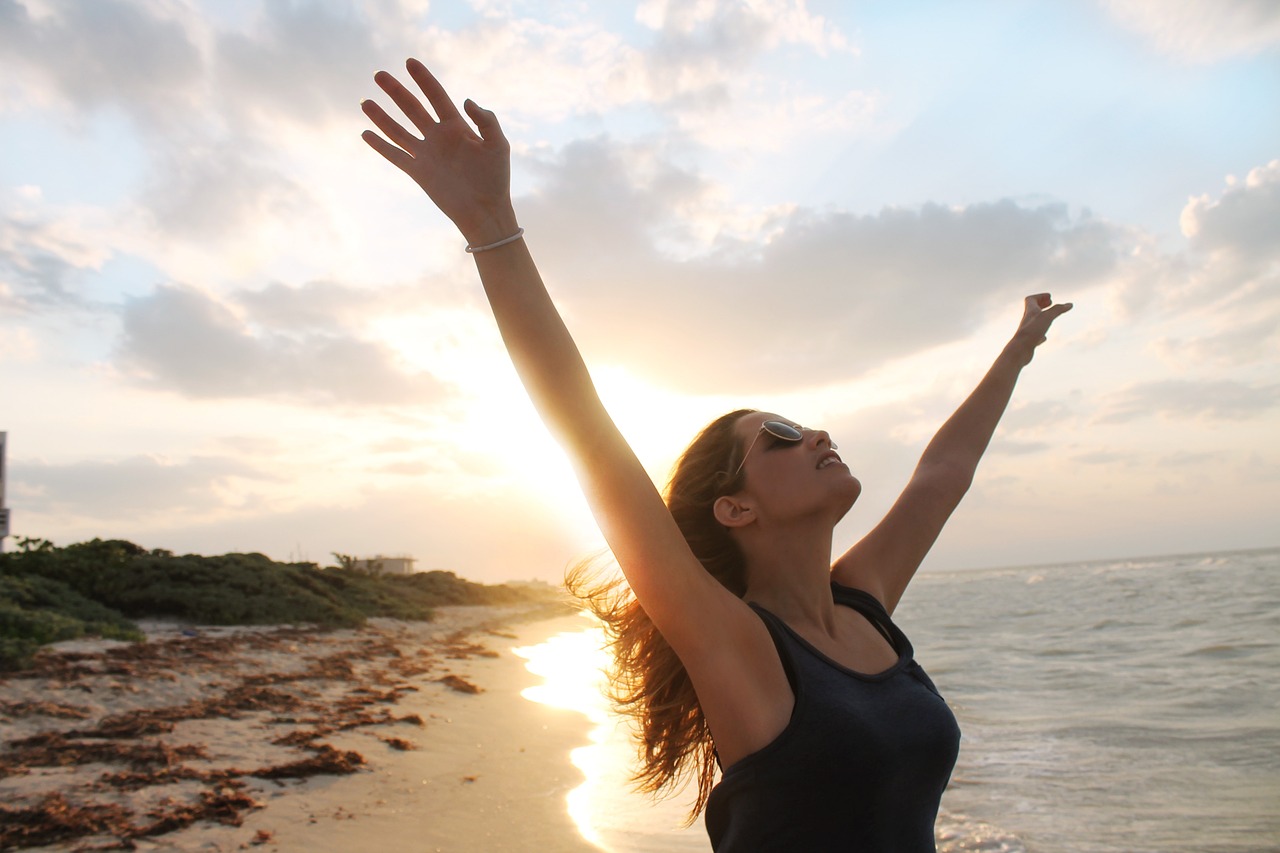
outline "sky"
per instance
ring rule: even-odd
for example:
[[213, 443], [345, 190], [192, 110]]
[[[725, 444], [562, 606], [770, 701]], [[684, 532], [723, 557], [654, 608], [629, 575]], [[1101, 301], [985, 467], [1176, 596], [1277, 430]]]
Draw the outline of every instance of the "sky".
[[184, 553], [251, 552], [330, 565], [334, 554], [399, 554], [479, 580], [551, 579], [603, 546], [565, 457], [540, 424], [506, 359], [462, 239], [417, 187], [363, 144], [360, 99], [380, 96], [371, 75], [420, 57], [453, 94], [496, 111], [513, 146], [513, 191], [528, 243], [614, 417], [660, 486], [685, 443], [715, 415], [746, 405], [829, 430], [865, 489], [834, 543], [844, 549], [876, 523], [905, 484], [926, 441], [980, 378], [1018, 323], [1023, 296], [1044, 290], [1073, 303], [1025, 372], [972, 489], [925, 564], [926, 572], [1277, 545], [1280, 490], [1280, 6], [1270, 0], [989, 0], [983, 3], [660, 0], [641, 2], [170, 0], [0, 0], [0, 429], [8, 432], [8, 489], [13, 534], [68, 543], [101, 536]]

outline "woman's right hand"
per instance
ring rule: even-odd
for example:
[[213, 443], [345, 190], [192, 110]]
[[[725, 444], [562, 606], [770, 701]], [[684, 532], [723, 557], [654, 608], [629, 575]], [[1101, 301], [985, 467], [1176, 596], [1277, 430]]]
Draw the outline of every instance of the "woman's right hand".
[[471, 245], [484, 245], [512, 235], [518, 227], [510, 197], [510, 147], [494, 114], [468, 99], [463, 107], [480, 132], [473, 130], [437, 80], [420, 61], [409, 59], [405, 66], [436, 113], [434, 118], [419, 98], [385, 70], [375, 74], [374, 80], [421, 133], [421, 138], [407, 130], [372, 100], [362, 101], [361, 108], [387, 139], [368, 129], [361, 136], [376, 151], [414, 180], [455, 224]]
[[1073, 303], [1063, 303], [1053, 304], [1050, 293], [1040, 293], [1027, 296], [1024, 300], [1024, 313], [1017, 330], [1007, 348], [1016, 354], [1021, 365], [1025, 366], [1031, 362], [1036, 348], [1046, 341], [1048, 330], [1056, 319], [1064, 313], [1072, 309]]

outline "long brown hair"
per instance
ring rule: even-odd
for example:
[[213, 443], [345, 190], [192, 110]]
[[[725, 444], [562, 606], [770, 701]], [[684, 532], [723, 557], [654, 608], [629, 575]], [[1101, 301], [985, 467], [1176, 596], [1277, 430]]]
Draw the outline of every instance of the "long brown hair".
[[[609, 695], [617, 710], [638, 724], [637, 741], [639, 765], [632, 777], [638, 790], [657, 795], [678, 790], [690, 777], [697, 781], [697, 797], [687, 818], [690, 824], [705, 807], [716, 775], [715, 746], [685, 667], [642, 608], [624, 579], [617, 575], [605, 576], [588, 561], [571, 569], [566, 578], [568, 589], [602, 621], [614, 662], [609, 674]], [[719, 417], [702, 430], [677, 461], [663, 498], [696, 558], [710, 574], [737, 597], [745, 594], [746, 582], [744, 557], [730, 534], [714, 517], [713, 506], [718, 497], [733, 492], [742, 474], [729, 474], [737, 468], [738, 443], [733, 428], [739, 418], [755, 411], [742, 408]]]

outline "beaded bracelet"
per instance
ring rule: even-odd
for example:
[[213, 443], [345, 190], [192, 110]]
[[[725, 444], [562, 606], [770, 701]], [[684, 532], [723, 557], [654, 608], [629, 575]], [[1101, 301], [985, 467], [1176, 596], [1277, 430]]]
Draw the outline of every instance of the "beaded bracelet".
[[480, 246], [474, 246], [468, 245], [464, 248], [467, 253], [477, 253], [494, 249], [513, 242], [520, 239], [524, 233], [525, 229], [520, 226], [513, 235], [492, 243]]

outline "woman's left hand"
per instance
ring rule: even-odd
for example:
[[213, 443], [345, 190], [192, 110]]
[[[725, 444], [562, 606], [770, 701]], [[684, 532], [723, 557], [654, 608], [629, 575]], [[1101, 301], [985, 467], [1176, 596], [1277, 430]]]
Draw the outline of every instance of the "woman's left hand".
[[1050, 293], [1042, 293], [1027, 296], [1024, 301], [1024, 312], [1021, 322], [1008, 347], [1017, 352], [1021, 358], [1023, 365], [1031, 362], [1036, 347], [1045, 342], [1049, 328], [1057, 317], [1072, 309], [1073, 303], [1063, 303], [1053, 304]]

